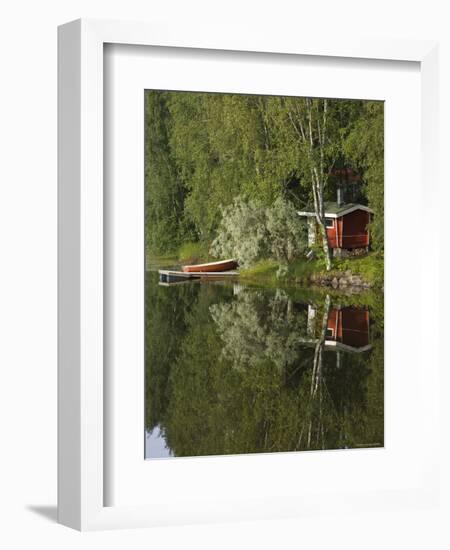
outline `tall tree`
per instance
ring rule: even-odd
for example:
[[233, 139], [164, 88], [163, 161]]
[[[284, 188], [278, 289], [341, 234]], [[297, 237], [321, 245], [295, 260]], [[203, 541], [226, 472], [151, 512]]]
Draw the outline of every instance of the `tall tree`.
[[145, 217], [146, 249], [153, 254], [163, 254], [175, 250], [179, 245], [185, 231], [183, 225], [184, 202], [186, 194], [169, 142], [170, 116], [167, 107], [167, 98], [165, 93], [157, 91], [148, 91], [145, 95]]
[[287, 118], [295, 133], [299, 147], [303, 155], [309, 175], [313, 200], [315, 217], [321, 236], [326, 269], [331, 271], [331, 257], [325, 222], [324, 199], [324, 189], [340, 149], [340, 142], [337, 122], [330, 109], [330, 103], [328, 99], [294, 98], [286, 98]]
[[358, 171], [362, 173], [365, 186], [365, 195], [369, 205], [374, 212], [373, 218], [370, 225], [372, 249], [382, 253], [384, 249], [384, 103], [380, 101], [368, 101], [362, 103], [362, 109], [359, 115], [353, 123], [344, 144], [344, 151], [348, 159], [352, 161]]

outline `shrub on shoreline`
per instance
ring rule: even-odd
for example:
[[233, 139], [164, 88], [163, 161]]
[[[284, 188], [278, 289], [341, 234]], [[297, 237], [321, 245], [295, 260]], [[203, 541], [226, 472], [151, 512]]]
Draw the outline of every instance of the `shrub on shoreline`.
[[211, 255], [218, 258], [233, 257], [237, 258], [240, 266], [246, 268], [262, 259], [274, 259], [280, 262], [288, 262], [303, 255], [306, 249], [307, 243], [306, 223], [300, 220], [292, 203], [279, 196], [270, 207], [262, 206], [251, 200], [247, 201], [241, 197], [237, 197], [232, 204], [222, 210], [222, 217], [218, 230], [218, 234], [211, 246], [210, 251]]

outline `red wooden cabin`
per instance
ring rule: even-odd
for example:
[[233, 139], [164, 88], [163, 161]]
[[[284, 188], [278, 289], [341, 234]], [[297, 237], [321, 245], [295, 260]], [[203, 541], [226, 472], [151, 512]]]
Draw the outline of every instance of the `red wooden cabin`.
[[[324, 205], [325, 213], [325, 221], [329, 246], [333, 249], [343, 249], [366, 248], [369, 246], [370, 238], [368, 227], [372, 211], [366, 206], [358, 204], [340, 204], [327, 201]], [[307, 217], [308, 221], [308, 242], [310, 246], [316, 242], [318, 232], [313, 209], [310, 210], [297, 212], [301, 216]]]

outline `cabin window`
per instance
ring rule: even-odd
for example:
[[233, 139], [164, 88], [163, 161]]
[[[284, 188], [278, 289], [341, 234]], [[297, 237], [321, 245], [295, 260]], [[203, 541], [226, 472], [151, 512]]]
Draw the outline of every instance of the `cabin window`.
[[326, 331], [326, 337], [328, 338], [332, 338], [334, 335], [334, 330], [331, 328], [327, 328]]
[[334, 226], [334, 219], [332, 218], [325, 218], [325, 226], [328, 228], [333, 228]]

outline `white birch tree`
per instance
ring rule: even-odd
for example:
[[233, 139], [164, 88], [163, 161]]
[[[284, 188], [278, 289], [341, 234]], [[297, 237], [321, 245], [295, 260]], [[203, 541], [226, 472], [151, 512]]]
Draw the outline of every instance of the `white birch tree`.
[[335, 131], [335, 125], [329, 115], [329, 101], [325, 99], [316, 99], [306, 98], [302, 101], [290, 97], [286, 102], [288, 120], [294, 130], [310, 180], [313, 199], [315, 217], [321, 237], [326, 267], [327, 271], [331, 270], [331, 257], [325, 222], [324, 201], [324, 189], [334, 164], [337, 154], [338, 137]]

